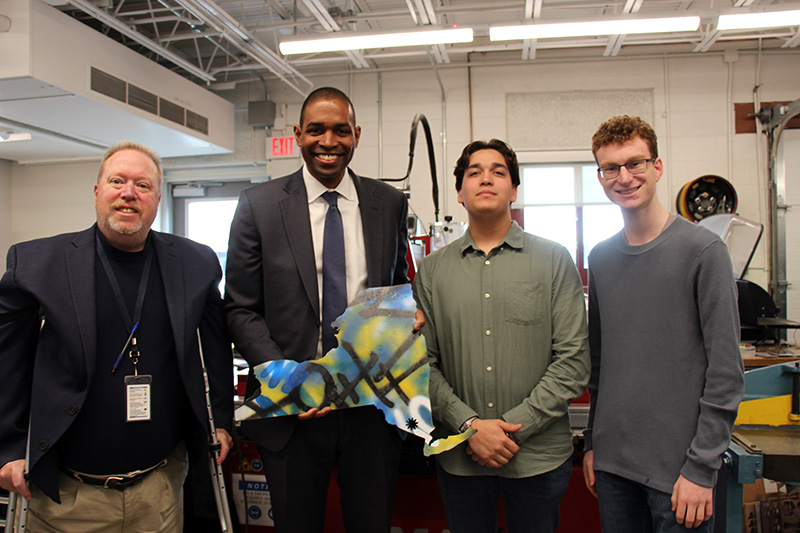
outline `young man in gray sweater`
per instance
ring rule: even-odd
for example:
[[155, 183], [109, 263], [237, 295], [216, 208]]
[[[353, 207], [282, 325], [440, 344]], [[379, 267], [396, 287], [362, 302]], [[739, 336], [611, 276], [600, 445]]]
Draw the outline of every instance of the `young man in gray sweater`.
[[625, 227], [619, 233], [596, 246], [589, 255], [589, 331], [592, 371], [589, 387], [591, 406], [585, 437], [584, 477], [588, 488], [598, 496], [603, 530], [616, 533], [632, 531], [713, 531], [713, 489], [723, 453], [727, 448], [744, 387], [743, 367], [739, 351], [739, 323], [735, 283], [727, 247], [716, 235], [664, 210], [656, 195], [656, 185], [663, 173], [663, 163], [657, 152], [656, 136], [651, 126], [637, 117], [617, 116], [603, 123], [593, 137], [592, 151], [598, 164], [598, 177], [607, 197], [621, 208]]

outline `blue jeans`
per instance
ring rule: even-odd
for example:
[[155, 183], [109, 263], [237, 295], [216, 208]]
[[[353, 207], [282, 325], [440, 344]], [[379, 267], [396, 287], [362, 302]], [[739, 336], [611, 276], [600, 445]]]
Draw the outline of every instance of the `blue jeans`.
[[677, 523], [675, 513], [671, 508], [671, 495], [651, 488], [619, 476], [601, 471], [595, 471], [596, 484], [602, 528], [605, 533], [669, 533], [686, 532], [709, 533], [714, 531], [714, 517], [704, 522], [697, 528], [691, 529]]
[[498, 529], [498, 496], [502, 494], [508, 533], [554, 533], [560, 521], [560, 503], [567, 490], [572, 471], [571, 458], [557, 468], [549, 472], [525, 478], [504, 478], [496, 476], [458, 476], [447, 473], [437, 464], [437, 469], [441, 495], [444, 503], [448, 527], [452, 533], [496, 533]]

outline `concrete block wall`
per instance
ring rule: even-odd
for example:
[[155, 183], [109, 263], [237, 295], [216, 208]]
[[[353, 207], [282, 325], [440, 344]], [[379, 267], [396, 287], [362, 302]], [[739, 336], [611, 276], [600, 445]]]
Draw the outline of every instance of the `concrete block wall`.
[[11, 238], [12, 243], [56, 234], [84, 229], [92, 224], [96, 219], [93, 200], [93, 187], [97, 179], [98, 162], [54, 165], [12, 165]]

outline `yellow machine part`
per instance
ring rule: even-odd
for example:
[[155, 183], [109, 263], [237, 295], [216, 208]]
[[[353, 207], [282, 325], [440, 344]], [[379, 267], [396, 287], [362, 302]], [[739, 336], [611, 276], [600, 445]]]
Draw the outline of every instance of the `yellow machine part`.
[[751, 424], [775, 426], [779, 426], [791, 424], [800, 424], [800, 420], [795, 416], [791, 414], [791, 395], [787, 395], [753, 400], [745, 401], [740, 404], [735, 425], [747, 425]]

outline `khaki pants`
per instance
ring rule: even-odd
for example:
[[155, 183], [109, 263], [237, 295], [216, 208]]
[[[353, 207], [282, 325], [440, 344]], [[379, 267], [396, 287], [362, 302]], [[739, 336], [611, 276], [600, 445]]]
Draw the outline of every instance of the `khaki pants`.
[[32, 499], [29, 506], [27, 529], [31, 533], [181, 533], [183, 526], [183, 486], [188, 466], [184, 444], [180, 443], [168, 459], [166, 465], [152, 472], [137, 484], [120, 491], [82, 483], [64, 472], [59, 474], [60, 505], [54, 502], [36, 487], [32, 487]]

